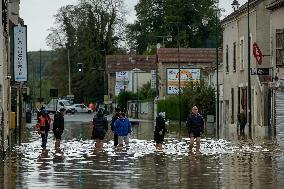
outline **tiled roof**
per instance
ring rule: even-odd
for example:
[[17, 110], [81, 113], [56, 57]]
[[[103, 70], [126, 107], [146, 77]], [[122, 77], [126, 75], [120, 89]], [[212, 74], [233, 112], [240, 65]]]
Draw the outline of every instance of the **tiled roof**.
[[[211, 63], [216, 62], [216, 49], [214, 48], [180, 48], [179, 51], [179, 62], [194, 63]], [[161, 48], [157, 51], [159, 63], [160, 62], [165, 63], [171, 63], [178, 62], [178, 49], [176, 48]], [[222, 50], [219, 49], [219, 62], [222, 62]]]
[[128, 71], [130, 71], [136, 68], [140, 69], [144, 71], [150, 72], [150, 70], [154, 70], [156, 67], [156, 55], [107, 55], [106, 59], [107, 67], [108, 72]]
[[[221, 23], [225, 23], [225, 22], [229, 21], [237, 16], [243, 14], [246, 10], [247, 12], [248, 2], [246, 2], [246, 3], [241, 6], [240, 6], [238, 10], [233, 12], [222, 20]], [[250, 0], [250, 4], [249, 4], [251, 8], [255, 7], [257, 4], [265, 0]]]

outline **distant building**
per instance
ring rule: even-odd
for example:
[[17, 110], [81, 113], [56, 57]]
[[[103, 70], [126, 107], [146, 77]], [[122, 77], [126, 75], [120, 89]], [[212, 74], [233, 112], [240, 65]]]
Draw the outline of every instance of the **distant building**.
[[148, 82], [151, 82], [151, 70], [156, 70], [155, 62], [156, 60], [156, 56], [150, 55], [106, 55], [106, 72], [108, 79], [108, 93], [111, 99], [112, 99], [119, 94], [119, 92], [124, 90], [129, 91], [136, 93], [138, 89]]
[[[207, 84], [213, 86], [211, 87], [216, 87], [216, 77], [214, 80], [214, 76], [216, 71], [216, 48], [179, 48], [179, 52], [177, 48], [161, 48], [157, 50], [157, 55], [158, 67], [157, 65], [158, 73], [158, 78], [159, 78], [157, 87], [159, 92], [159, 99], [165, 98], [166, 96], [178, 94], [179, 79], [178, 74], [179, 63], [181, 72], [180, 75], [180, 86], [181, 88], [185, 87], [188, 83], [187, 81], [194, 81], [197, 79], [194, 77], [199, 77], [199, 79], [203, 79]], [[221, 63], [222, 61], [222, 52], [223, 51], [219, 50], [219, 55], [218, 62]]]

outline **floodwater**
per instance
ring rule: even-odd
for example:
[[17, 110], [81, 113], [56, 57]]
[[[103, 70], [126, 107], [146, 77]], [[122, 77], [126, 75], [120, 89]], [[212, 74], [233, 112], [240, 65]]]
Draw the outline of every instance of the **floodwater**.
[[51, 134], [48, 138], [48, 151], [41, 151], [40, 144], [41, 140], [32, 127], [28, 127], [25, 142], [20, 145], [14, 147], [9, 158], [0, 166], [0, 188], [8, 189], [13, 188], [81, 188], [121, 188], [125, 189], [132, 188], [198, 188], [203, 189], [226, 188], [270, 188], [284, 188], [284, 163], [283, 148], [277, 140], [260, 139], [256, 140], [250, 140], [245, 137], [232, 140], [218, 139], [206, 137], [202, 138], [201, 155], [188, 152], [188, 139], [184, 127], [179, 140], [179, 129], [171, 125], [166, 136], [165, 145], [163, 151], [157, 151], [152, 140], [153, 136], [153, 122], [143, 122], [134, 127], [129, 147], [121, 149], [114, 148], [111, 133], [107, 135], [103, 150], [95, 149], [94, 141], [90, 140], [92, 127], [86, 122], [66, 122], [61, 149], [59, 152], [54, 150], [54, 140]]

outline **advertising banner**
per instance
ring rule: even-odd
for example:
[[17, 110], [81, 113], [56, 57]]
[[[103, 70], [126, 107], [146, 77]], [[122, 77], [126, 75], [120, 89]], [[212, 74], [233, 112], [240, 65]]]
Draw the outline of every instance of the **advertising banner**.
[[177, 68], [168, 68], [167, 71], [167, 94], [178, 94], [179, 84], [179, 76], [180, 78], [180, 89], [183, 90], [181, 89], [185, 87], [191, 82], [200, 82], [200, 69], [195, 69], [181, 68], [179, 74], [179, 69]]
[[132, 77], [133, 77], [131, 73], [132, 72], [126, 71], [119, 71], [121, 72], [116, 72], [116, 76], [115, 93], [116, 97], [120, 92], [125, 90], [126, 91], [130, 91], [134, 90], [132, 88]]
[[14, 71], [15, 81], [22, 82], [27, 81], [27, 32], [27, 27], [25, 26], [15, 26], [14, 29]]
[[156, 88], [156, 70], [151, 70], [151, 88], [154, 89]]

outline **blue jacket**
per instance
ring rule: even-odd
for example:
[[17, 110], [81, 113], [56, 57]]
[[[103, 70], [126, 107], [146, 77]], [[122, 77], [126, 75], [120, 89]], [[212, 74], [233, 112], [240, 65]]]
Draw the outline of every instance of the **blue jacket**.
[[114, 127], [115, 125], [114, 129], [115, 133], [119, 136], [126, 136], [130, 133], [132, 132], [131, 129], [131, 125], [130, 121], [126, 118], [118, 118], [115, 122]]

